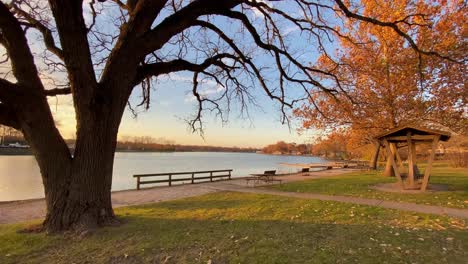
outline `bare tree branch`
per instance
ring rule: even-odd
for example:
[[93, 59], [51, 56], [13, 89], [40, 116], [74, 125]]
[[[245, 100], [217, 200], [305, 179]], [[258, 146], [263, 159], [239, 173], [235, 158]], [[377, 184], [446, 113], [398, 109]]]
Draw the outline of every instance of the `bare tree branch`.
[[44, 94], [47, 96], [51, 96], [64, 95], [71, 94], [71, 88], [55, 88], [53, 89], [48, 89], [44, 91]]
[[19, 91], [19, 87], [15, 84], [8, 81], [0, 78], [0, 102], [7, 103], [16, 103], [15, 100], [16, 93]]
[[20, 123], [14, 111], [10, 108], [5, 105], [6, 104], [0, 103], [0, 124], [3, 125], [11, 127], [19, 130], [20, 128]]
[[183, 71], [202, 72], [207, 68], [212, 65], [225, 66], [220, 62], [224, 58], [229, 58], [235, 60], [239, 59], [237, 57], [231, 54], [226, 53], [222, 53], [206, 59], [200, 64], [193, 63], [183, 59], [177, 59], [172, 61], [164, 62], [160, 62], [151, 64], [147, 64], [140, 66], [138, 70], [138, 74], [136, 79], [135, 84], [139, 84], [144, 78], [161, 75], [162, 74], [167, 74], [172, 72]]
[[156, 18], [169, 0], [140, 0], [137, 5], [131, 3], [131, 1], [128, 1], [127, 5], [134, 5], [132, 8], [128, 7], [131, 11], [131, 17], [128, 23], [132, 34], [139, 36], [148, 31]]
[[63, 55], [64, 59], [74, 92], [80, 97], [90, 98], [79, 102], [81, 103], [88, 104], [88, 100], [92, 97], [97, 82], [91, 58], [91, 54], [87, 37], [87, 30], [83, 16], [82, 1], [50, 0], [49, 3], [55, 19], [63, 51]]
[[179, 33], [192, 26], [198, 17], [205, 15], [212, 15], [219, 14], [234, 7], [243, 2], [240, 0], [212, 1], [208, 0], [197, 0], [199, 1], [194, 1], [182, 8], [175, 13], [166, 18], [153, 29], [144, 35], [140, 40], [143, 44], [143, 48], [141, 51], [144, 55], [149, 54], [154, 51], [159, 49], [174, 36]]
[[38, 30], [42, 34], [46, 48], [54, 54], [59, 58], [63, 60], [63, 53], [61, 49], [56, 45], [52, 32], [49, 28], [31, 15], [27, 12], [23, 10], [19, 7], [13, 2], [10, 6], [12, 7], [12, 9], [29, 22], [29, 26], [34, 28]]
[[258, 67], [253, 63], [251, 59], [247, 57], [235, 43], [232, 39], [227, 36], [223, 31], [214, 25], [205, 21], [199, 20], [194, 24], [211, 30], [214, 32], [220, 37], [233, 49], [243, 62], [247, 64], [252, 69], [253, 73], [256, 77], [263, 89], [267, 94], [271, 98], [278, 101], [282, 104], [292, 107], [292, 105], [285, 101], [284, 98], [279, 97], [273, 94], [266, 83], [264, 78], [261, 73]]
[[12, 67], [13, 73], [18, 82], [27, 84], [34, 83], [36, 86], [41, 84], [38, 75], [37, 69], [34, 63], [33, 56], [29, 48], [26, 37], [21, 27], [19, 22], [9, 10], [7, 6], [2, 2], [0, 2], [0, 28], [2, 35], [2, 43], [5, 47], [10, 58]]

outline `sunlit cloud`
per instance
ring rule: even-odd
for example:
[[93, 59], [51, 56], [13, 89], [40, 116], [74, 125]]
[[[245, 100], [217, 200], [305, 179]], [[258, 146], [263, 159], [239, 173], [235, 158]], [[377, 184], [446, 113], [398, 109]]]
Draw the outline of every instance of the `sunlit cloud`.
[[[256, 8], [252, 8], [253, 12], [255, 15], [255, 16], [259, 17], [263, 17], [264, 16], [262, 12], [258, 9]], [[257, 2], [260, 2], [265, 4], [269, 6], [270, 7], [274, 6], [273, 5], [273, 3], [269, 1], [265, 0], [257, 0]]]
[[75, 111], [73, 106], [73, 102], [71, 96], [60, 95], [55, 97], [48, 97], [48, 102], [55, 122], [58, 128], [62, 134], [65, 138], [72, 138], [75, 136], [76, 126], [76, 122]]

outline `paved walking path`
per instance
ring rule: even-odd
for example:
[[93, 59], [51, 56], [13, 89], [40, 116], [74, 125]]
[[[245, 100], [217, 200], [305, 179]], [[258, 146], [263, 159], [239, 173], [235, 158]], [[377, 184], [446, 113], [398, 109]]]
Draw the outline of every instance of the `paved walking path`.
[[332, 201], [350, 203], [364, 205], [374, 206], [391, 209], [421, 213], [440, 215], [444, 215], [461, 218], [468, 219], [468, 210], [444, 207], [419, 204], [403, 202], [389, 201], [382, 200], [347, 196], [334, 195], [330, 195], [310, 193], [289, 192], [273, 190], [261, 188], [254, 188], [244, 187], [237, 185], [238, 186], [224, 184], [224, 185], [219, 184], [210, 188], [222, 191], [231, 191], [249, 193], [275, 195], [282, 196], [305, 199], [315, 199], [325, 201]]
[[[119, 207], [151, 203], [190, 197], [216, 192], [230, 191], [237, 192], [265, 194], [284, 196], [306, 199], [315, 199], [327, 201], [333, 201], [375, 206], [386, 208], [440, 215], [445, 215], [468, 219], [468, 210], [425, 205], [420, 204], [397, 202], [346, 196], [337, 196], [308, 193], [285, 192], [261, 188], [252, 188], [252, 186], [247, 186], [245, 180], [241, 179], [209, 183], [191, 184], [168, 187], [161, 187], [139, 190], [116, 191], [112, 193], [112, 202], [114, 207]], [[45, 203], [44, 199], [0, 203], [0, 224], [13, 223], [41, 218], [45, 217]], [[337, 175], [352, 171], [349, 169], [336, 169], [317, 172], [311, 172], [309, 176], [304, 176], [299, 174], [280, 177], [285, 182], [301, 181], [308, 179], [319, 178]]]

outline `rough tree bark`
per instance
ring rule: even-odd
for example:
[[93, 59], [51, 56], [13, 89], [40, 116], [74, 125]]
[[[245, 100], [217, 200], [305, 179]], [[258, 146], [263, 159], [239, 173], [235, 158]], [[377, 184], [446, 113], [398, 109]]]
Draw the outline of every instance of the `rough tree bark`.
[[[120, 120], [115, 120], [103, 114], [99, 119], [89, 120], [80, 124], [87, 133], [83, 133], [77, 138], [74, 156], [68, 168], [62, 172], [58, 167], [51, 167], [49, 170], [51, 174], [57, 174], [68, 179], [61, 185], [57, 184], [57, 181], [53, 181], [45, 186], [48, 211], [44, 224], [47, 229], [52, 231], [56, 231], [72, 229], [84, 229], [93, 228], [102, 225], [110, 224], [115, 222], [111, 199], [111, 193], [112, 173], [117, 134], [117, 130]], [[52, 159], [48, 159], [47, 162], [56, 162]]]

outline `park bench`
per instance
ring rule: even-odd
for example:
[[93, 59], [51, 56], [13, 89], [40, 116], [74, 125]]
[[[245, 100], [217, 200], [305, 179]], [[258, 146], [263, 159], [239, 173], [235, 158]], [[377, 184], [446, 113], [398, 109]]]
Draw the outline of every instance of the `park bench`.
[[248, 185], [250, 181], [253, 181], [255, 186], [255, 183], [259, 183], [261, 181], [268, 183], [279, 182], [281, 185], [282, 181], [281, 179], [275, 179], [274, 177], [276, 174], [276, 170], [268, 170], [261, 174], [249, 174], [253, 177], [249, 177], [245, 178], [245, 179]]
[[304, 176], [309, 176], [310, 168], [302, 168], [300, 173]]

